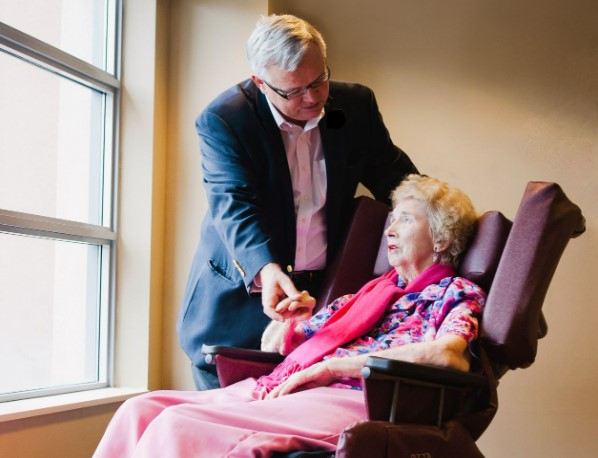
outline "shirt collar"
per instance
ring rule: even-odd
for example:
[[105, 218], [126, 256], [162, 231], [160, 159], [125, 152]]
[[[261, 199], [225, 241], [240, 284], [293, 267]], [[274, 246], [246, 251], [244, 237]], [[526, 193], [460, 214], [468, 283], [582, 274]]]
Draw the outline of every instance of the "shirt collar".
[[[281, 114], [278, 110], [271, 102], [267, 96], [266, 99], [269, 106], [275, 121], [280, 130], [287, 131], [291, 131], [302, 127], [295, 124], [288, 122]], [[322, 108], [322, 111], [316, 116], [308, 120], [302, 130], [306, 132], [316, 127], [326, 112]]]

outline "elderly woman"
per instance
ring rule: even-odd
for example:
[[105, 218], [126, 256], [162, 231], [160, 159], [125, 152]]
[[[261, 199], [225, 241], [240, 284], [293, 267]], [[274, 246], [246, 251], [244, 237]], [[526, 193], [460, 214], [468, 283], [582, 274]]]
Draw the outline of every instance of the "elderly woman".
[[283, 323], [272, 323], [264, 336], [264, 346], [289, 355], [272, 373], [257, 380], [248, 379], [222, 389], [203, 392], [158, 391], [130, 399], [118, 410], [96, 452], [95, 457], [152, 456], [174, 456], [231, 457], [270, 456], [271, 452], [316, 449], [334, 450], [340, 433], [348, 424], [366, 418], [360, 371], [369, 355], [469, 370], [471, 356], [469, 345], [477, 336], [478, 322], [485, 300], [485, 293], [475, 284], [456, 276], [454, 268], [473, 231], [477, 215], [469, 199], [461, 191], [433, 178], [411, 175], [393, 192], [393, 208], [391, 222], [386, 231], [389, 262], [395, 269], [368, 283], [355, 294], [343, 296], [312, 316], [315, 300], [306, 292], [280, 303], [276, 309], [286, 318]]

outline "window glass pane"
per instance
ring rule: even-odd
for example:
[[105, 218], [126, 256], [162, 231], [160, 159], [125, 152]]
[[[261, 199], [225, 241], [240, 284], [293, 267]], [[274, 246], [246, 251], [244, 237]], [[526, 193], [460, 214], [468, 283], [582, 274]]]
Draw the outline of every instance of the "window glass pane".
[[107, 0], [0, 0], [0, 21], [8, 25], [73, 55], [78, 58], [105, 70], [106, 50], [106, 35], [105, 24]]
[[75, 384], [97, 382], [99, 377], [99, 277], [99, 265], [100, 247], [83, 244], [48, 240], [0, 233], [0, 288], [2, 292], [0, 299], [0, 367], [4, 368], [0, 380], [0, 394]]
[[[114, 70], [119, 67], [120, 0], [0, 0], [0, 210], [0, 366], [6, 369], [0, 377], [0, 402], [10, 400], [104, 387], [108, 385], [111, 362], [108, 319], [112, 308], [115, 237], [111, 220], [115, 200], [114, 171], [120, 84]], [[85, 224], [69, 224], [66, 220]]]
[[0, 208], [10, 210], [94, 224], [102, 224], [100, 207], [102, 186], [102, 173], [104, 94], [39, 68], [0, 51], [0, 98], [2, 105], [0, 112], [0, 136], [2, 143], [0, 150]]

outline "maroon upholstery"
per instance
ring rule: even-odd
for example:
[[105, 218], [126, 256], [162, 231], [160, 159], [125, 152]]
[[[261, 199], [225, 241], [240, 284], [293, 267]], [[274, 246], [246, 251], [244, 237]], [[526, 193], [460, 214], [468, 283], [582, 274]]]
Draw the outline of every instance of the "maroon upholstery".
[[[481, 325], [481, 335], [478, 341], [482, 368], [480, 372], [488, 378], [486, 387], [474, 388], [464, 397], [461, 410], [453, 413], [454, 405], [445, 406], [449, 417], [464, 426], [472, 440], [477, 440], [491, 422], [498, 407], [497, 381], [509, 368], [528, 367], [535, 360], [539, 331], [544, 327], [541, 311], [548, 287], [564, 250], [570, 238], [577, 236], [585, 231], [585, 221], [579, 208], [567, 198], [560, 187], [554, 183], [530, 182], [527, 187], [510, 231], [491, 286]], [[420, 398], [425, 401], [432, 393], [450, 385], [441, 381], [446, 371], [439, 368], [428, 368], [419, 375], [409, 363], [396, 362], [393, 375], [385, 372], [379, 373], [368, 367], [373, 372], [372, 383], [366, 378], [366, 393], [369, 403], [376, 403], [377, 397], [389, 397], [388, 393], [393, 392], [393, 402], [400, 412], [399, 421], [404, 410], [418, 409], [421, 404], [410, 395], [411, 386], [418, 387], [430, 386], [429, 393]], [[425, 445], [429, 439], [429, 426], [386, 423], [384, 438], [379, 431], [369, 433], [378, 435], [383, 444], [375, 444], [389, 451], [397, 441], [412, 441], [412, 436], [405, 436], [406, 432], [421, 431], [419, 445]], [[460, 269], [463, 276], [468, 276], [477, 270], [470, 256], [488, 243], [476, 240], [471, 245]], [[478, 457], [478, 451], [468, 449], [470, 440], [464, 439], [464, 449], [456, 453], [440, 453], [434, 456]], [[352, 450], [344, 451], [344, 438], [339, 444], [339, 456], [353, 457]], [[430, 372], [438, 371], [436, 382], [432, 382]], [[405, 397], [397, 398], [394, 393], [405, 392]], [[391, 452], [378, 456], [398, 456]], [[445, 426], [436, 430], [439, 435], [444, 431]], [[419, 421], [423, 414], [419, 412], [415, 421]], [[349, 430], [342, 434], [351, 436], [353, 432]], [[380, 387], [381, 380], [390, 386]], [[487, 280], [477, 279], [481, 286]], [[447, 450], [453, 445], [446, 443]]]
[[[509, 368], [526, 367], [535, 360], [539, 330], [543, 327], [541, 309], [550, 282], [569, 239], [583, 233], [585, 222], [580, 209], [567, 198], [559, 186], [553, 183], [530, 182], [527, 187], [513, 224], [499, 212], [487, 212], [479, 220], [475, 235], [458, 269], [458, 273], [482, 286], [489, 294], [481, 325], [479, 344], [479, 374], [467, 373], [454, 374], [445, 369], [428, 367], [394, 361], [377, 367], [371, 362], [364, 370], [368, 408], [373, 418], [378, 419], [397, 409], [390, 417], [409, 422], [429, 421], [435, 408], [446, 404], [442, 414], [436, 416], [440, 421], [441, 427], [376, 421], [364, 422], [348, 427], [342, 434], [336, 457], [432, 456], [476, 458], [482, 456], [474, 443], [491, 421], [497, 409], [497, 380]], [[328, 269], [317, 308], [343, 294], [354, 292], [368, 280], [388, 270], [385, 240], [383, 234], [389, 211], [388, 207], [367, 197], [356, 198], [354, 215], [338, 253]], [[237, 349], [231, 354], [218, 356], [218, 370], [228, 382], [244, 377]], [[257, 377], [258, 368], [267, 372], [273, 361], [266, 363], [249, 363], [249, 375]], [[378, 398], [393, 399], [393, 409], [375, 405]], [[407, 402], [394, 395], [400, 392], [406, 394]], [[421, 389], [429, 390], [424, 394], [415, 393]]]
[[[225, 387], [247, 378], [258, 378], [262, 375], [270, 373], [275, 368], [276, 363], [257, 361], [253, 361], [249, 359], [243, 359], [241, 363], [238, 359], [233, 357], [225, 356], [218, 354], [216, 357], [215, 361], [217, 365], [217, 371], [218, 377], [221, 387]], [[240, 365], [242, 365], [243, 371], [240, 370]]]
[[270, 373], [275, 367], [279, 363], [285, 358], [281, 354], [226, 346], [210, 346], [204, 344], [201, 350], [205, 357], [207, 363], [216, 365], [218, 377], [221, 387], [225, 387], [250, 377], [258, 378], [262, 375]]
[[530, 182], [527, 187], [517, 213], [499, 265], [484, 313], [481, 339], [490, 359], [509, 368], [528, 367], [535, 359], [537, 350], [538, 330], [541, 326], [541, 310], [548, 288], [561, 256], [570, 238], [581, 234], [585, 228], [585, 221], [578, 206], [571, 202], [556, 183]]
[[[388, 271], [391, 267], [388, 262], [384, 230], [389, 224], [389, 207], [368, 197], [363, 196], [355, 199], [354, 213], [345, 235], [339, 252], [328, 269], [318, 301], [317, 308], [324, 306], [343, 294], [355, 292], [368, 281]], [[507, 237], [512, 223], [499, 211], [490, 211], [482, 215], [478, 222], [475, 235], [458, 268], [459, 275], [469, 279], [488, 291], [493, 278]]]
[[483, 456], [467, 431], [459, 422], [449, 422], [441, 428], [421, 425], [403, 425], [399, 431], [394, 425], [387, 422], [373, 421], [363, 421], [355, 424], [346, 429], [339, 441], [336, 458], [393, 457], [432, 457], [439, 458], [443, 457], [452, 458], [483, 458]]
[[365, 196], [355, 198], [353, 216], [347, 227], [343, 240], [335, 257], [332, 261], [326, 273], [316, 307], [318, 309], [328, 304], [336, 298], [348, 293], [354, 293], [364, 284], [375, 276], [373, 268], [376, 262], [386, 222], [390, 209], [387, 205]]
[[504, 247], [512, 225], [511, 221], [506, 218], [503, 214], [497, 211], [490, 211], [483, 214], [478, 221], [475, 234], [467, 250], [464, 254], [458, 269], [459, 275], [470, 280], [478, 285], [487, 292], [489, 291]]

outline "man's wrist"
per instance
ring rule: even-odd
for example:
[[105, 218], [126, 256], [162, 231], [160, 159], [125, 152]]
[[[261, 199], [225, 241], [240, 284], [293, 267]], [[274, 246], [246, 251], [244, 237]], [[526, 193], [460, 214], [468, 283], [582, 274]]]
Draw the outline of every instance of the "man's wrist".
[[263, 281], [262, 279], [263, 275], [267, 275], [278, 271], [282, 271], [279, 264], [275, 263], [268, 263], [261, 268], [257, 273], [253, 279], [251, 285], [250, 283], [249, 292], [252, 294], [260, 294], [262, 291]]
[[262, 289], [261, 273], [259, 271], [253, 279], [251, 284], [250, 285], [249, 290], [250, 294], [257, 294], [261, 293]]
[[275, 263], [271, 262], [266, 264], [262, 267], [258, 273], [258, 275], [266, 275], [279, 272], [283, 272], [281, 266], [277, 263]]

